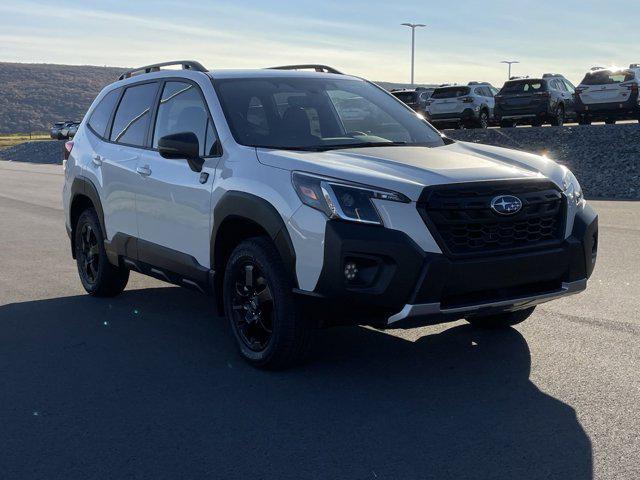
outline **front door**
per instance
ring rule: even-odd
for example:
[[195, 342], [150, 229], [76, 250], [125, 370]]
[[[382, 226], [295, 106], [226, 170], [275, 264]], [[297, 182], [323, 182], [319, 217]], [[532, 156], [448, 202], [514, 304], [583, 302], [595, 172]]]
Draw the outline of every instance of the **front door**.
[[[170, 256], [172, 251], [181, 253], [193, 258], [202, 267], [210, 267], [211, 195], [217, 160], [218, 144], [212, 120], [200, 89], [196, 84], [183, 80], [169, 80], [163, 83], [151, 143], [153, 149], [142, 152], [138, 165], [142, 181], [136, 197], [139, 238], [149, 243], [140, 242], [140, 259], [144, 261], [143, 248], [165, 247], [154, 254]], [[185, 159], [164, 159], [157, 151], [158, 141], [162, 136], [182, 132], [194, 132], [198, 138], [201, 156], [206, 159], [201, 173], [193, 171]], [[185, 257], [178, 255], [177, 261], [185, 262]]]

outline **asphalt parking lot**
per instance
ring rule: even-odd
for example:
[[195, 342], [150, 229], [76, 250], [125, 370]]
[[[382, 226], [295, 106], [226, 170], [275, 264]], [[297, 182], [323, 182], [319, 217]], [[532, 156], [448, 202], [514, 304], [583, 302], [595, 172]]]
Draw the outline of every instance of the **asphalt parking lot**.
[[60, 197], [63, 176], [60, 166], [0, 162], [0, 479], [106, 478], [435, 479], [638, 479], [640, 475], [640, 202], [592, 201], [600, 216], [600, 256], [587, 293], [540, 306], [532, 318], [511, 331], [481, 331], [461, 322], [406, 331], [381, 332], [359, 326], [321, 332], [315, 362], [297, 369], [273, 373], [256, 371], [239, 360], [225, 323], [216, 315], [207, 297], [134, 274], [125, 293], [114, 299], [94, 299], [84, 294], [69, 252]]

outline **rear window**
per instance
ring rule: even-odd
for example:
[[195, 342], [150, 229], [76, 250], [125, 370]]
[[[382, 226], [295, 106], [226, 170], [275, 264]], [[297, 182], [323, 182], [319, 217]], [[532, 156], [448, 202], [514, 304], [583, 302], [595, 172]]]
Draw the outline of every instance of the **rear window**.
[[417, 99], [417, 93], [415, 92], [392, 92], [393, 95], [397, 98], [403, 102], [408, 103], [412, 103], [416, 101]]
[[470, 91], [470, 87], [448, 87], [446, 88], [442, 88], [436, 89], [431, 97], [433, 99], [438, 99], [455, 98], [463, 96], [468, 95]]
[[630, 71], [620, 71], [616, 72], [608, 71], [597, 71], [588, 73], [582, 81], [582, 85], [601, 85], [616, 84], [633, 80], [635, 77], [634, 72]]
[[544, 82], [539, 80], [525, 80], [519, 81], [507, 82], [503, 87], [500, 92], [500, 94], [509, 94], [530, 93], [534, 93], [546, 90], [546, 86]]

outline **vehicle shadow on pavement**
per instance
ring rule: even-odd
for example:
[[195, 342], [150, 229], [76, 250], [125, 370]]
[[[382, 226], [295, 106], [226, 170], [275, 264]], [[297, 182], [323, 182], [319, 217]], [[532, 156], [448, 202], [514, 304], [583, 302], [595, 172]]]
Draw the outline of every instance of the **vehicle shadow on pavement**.
[[484, 331], [457, 322], [448, 329], [411, 342], [383, 332], [357, 327], [321, 331], [317, 343], [318, 354], [312, 363], [284, 372], [260, 372], [244, 364], [237, 354], [224, 320], [214, 317], [210, 299], [176, 287], [130, 290], [113, 300], [76, 296], [0, 306], [0, 405], [0, 468], [3, 478], [146, 478], [385, 479], [592, 479], [592, 447], [572, 408], [542, 392], [529, 379], [531, 360], [526, 340], [516, 329]]

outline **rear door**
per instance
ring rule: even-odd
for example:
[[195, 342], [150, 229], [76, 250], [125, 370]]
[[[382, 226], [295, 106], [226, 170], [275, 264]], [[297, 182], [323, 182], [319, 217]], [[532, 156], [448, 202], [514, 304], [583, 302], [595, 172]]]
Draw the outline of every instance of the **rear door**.
[[[146, 82], [115, 90], [106, 95], [101, 103], [94, 111], [89, 121], [89, 127], [103, 139], [95, 141], [92, 158], [87, 167], [96, 178], [100, 178], [102, 206], [105, 218], [106, 236], [110, 241], [118, 232], [135, 238], [138, 234], [135, 203], [135, 193], [140, 181], [139, 176], [136, 171], [140, 154], [144, 147], [150, 122], [150, 111], [157, 88], [157, 82]], [[115, 104], [116, 108], [113, 120], [109, 120]], [[135, 257], [135, 251], [125, 252], [130, 256]]]
[[585, 105], [611, 103], [623, 103], [629, 100], [631, 92], [631, 88], [627, 88], [628, 82], [632, 81], [634, 77], [633, 72], [627, 71], [614, 72], [606, 70], [601, 70], [588, 73], [580, 85], [580, 99]]
[[[149, 243], [139, 242], [139, 260], [152, 264], [159, 264], [152, 256], [170, 254], [165, 250], [157, 250], [157, 245], [193, 257], [201, 266], [208, 267], [210, 263], [209, 253], [210, 247], [211, 192], [219, 155], [219, 143], [212, 119], [201, 91], [196, 83], [183, 79], [168, 79], [161, 84], [161, 92], [156, 108], [155, 123], [150, 131], [150, 148], [142, 153], [139, 164], [141, 183], [136, 195], [140, 239]], [[202, 172], [193, 172], [185, 159], [164, 159], [157, 151], [158, 140], [163, 136], [183, 132], [193, 132], [198, 137], [201, 155], [205, 160]]]

